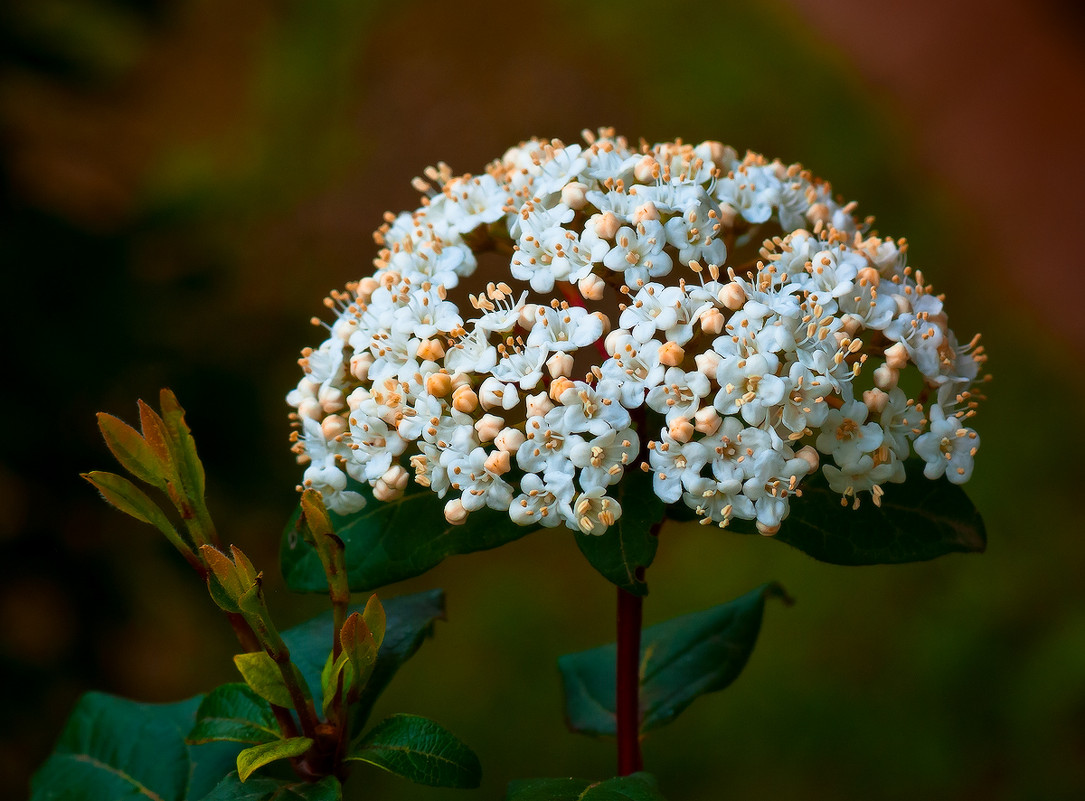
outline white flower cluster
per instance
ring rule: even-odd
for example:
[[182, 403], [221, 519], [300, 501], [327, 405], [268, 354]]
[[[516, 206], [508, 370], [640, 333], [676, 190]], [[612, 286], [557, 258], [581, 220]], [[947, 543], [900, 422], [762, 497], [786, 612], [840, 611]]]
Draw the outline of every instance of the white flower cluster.
[[[368, 483], [381, 502], [398, 498], [411, 480], [446, 498], [445, 517], [456, 524], [483, 506], [507, 512], [514, 524], [566, 527], [600, 535], [623, 514], [614, 490], [628, 468], [652, 472], [655, 493], [666, 503], [682, 502], [722, 528], [733, 518], [756, 521], [763, 534], [776, 532], [806, 476], [819, 468], [845, 504], [867, 491], [878, 504], [884, 483], [904, 481], [903, 460], [914, 451], [926, 462], [926, 477], [968, 481], [980, 438], [963, 423], [974, 414], [983, 355], [975, 340], [962, 347], [948, 327], [942, 299], [905, 262], [906, 243], [864, 233], [868, 226], [807, 171], [710, 142], [692, 146], [678, 142], [635, 147], [608, 130], [585, 134], [586, 146], [532, 140], [510, 150], [481, 175], [454, 176], [444, 164], [414, 182], [425, 195], [417, 211], [387, 216], [375, 237], [381, 248], [374, 273], [326, 300], [336, 316], [326, 340], [299, 360], [306, 374], [287, 400], [296, 410], [295, 450], [306, 467], [302, 484], [320, 491], [331, 510], [350, 514], [365, 502], [347, 479]], [[499, 265], [487, 276], [485, 253]]]

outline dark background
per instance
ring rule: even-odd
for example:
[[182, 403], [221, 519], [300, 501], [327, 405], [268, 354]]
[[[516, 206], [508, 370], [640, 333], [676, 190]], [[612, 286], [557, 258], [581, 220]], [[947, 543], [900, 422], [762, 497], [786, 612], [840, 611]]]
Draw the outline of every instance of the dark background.
[[[0, 250], [5, 368], [0, 456], [0, 792], [19, 798], [81, 691], [94, 688], [153, 702], [181, 699], [233, 679], [231, 634], [188, 569], [151, 530], [107, 508], [77, 473], [116, 467], [95, 431], [96, 410], [135, 419], [135, 401], [170, 385], [185, 405], [208, 471], [210, 502], [221, 531], [267, 571], [271, 601], [286, 626], [323, 610], [321, 599], [287, 595], [275, 567], [280, 528], [296, 501], [284, 395], [298, 380], [297, 350], [322, 338], [308, 323], [327, 291], [369, 272], [380, 213], [418, 205], [408, 180], [439, 159], [471, 173], [529, 135], [577, 140], [581, 128], [612, 125], [631, 139], [716, 139], [806, 165], [878, 219], [879, 232], [910, 238], [910, 261], [947, 295], [951, 324], [963, 340], [982, 330], [995, 377], [975, 425], [984, 440], [969, 491], [989, 523], [989, 553], [908, 566], [849, 569], [821, 565], [777, 543], [685, 526], [665, 531], [646, 606], [646, 624], [722, 602], [776, 578], [799, 603], [771, 606], [749, 669], [729, 691], [705, 698], [645, 743], [646, 762], [669, 798], [1071, 799], [1085, 794], [1085, 547], [1080, 524], [1084, 322], [1081, 241], [1085, 81], [1081, 9], [1069, 1], [983, 3], [815, 1], [669, 6], [651, 2], [403, 3], [174, 0], [38, 0], [0, 5]], [[425, 713], [452, 728], [479, 752], [487, 775], [480, 797], [498, 798], [509, 778], [548, 775], [610, 776], [614, 746], [565, 733], [555, 657], [611, 639], [613, 591], [587, 567], [566, 531], [545, 531], [494, 552], [457, 558], [384, 594], [446, 587], [450, 619], [394, 683], [377, 711]], [[469, 796], [417, 787], [360, 769], [352, 790], [358, 797], [422, 799]]]

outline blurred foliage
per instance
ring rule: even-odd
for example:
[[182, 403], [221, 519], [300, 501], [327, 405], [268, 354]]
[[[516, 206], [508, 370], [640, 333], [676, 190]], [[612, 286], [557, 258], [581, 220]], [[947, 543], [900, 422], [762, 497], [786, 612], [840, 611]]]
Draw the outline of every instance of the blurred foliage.
[[[1085, 598], [1078, 574], [1084, 553], [1070, 480], [1084, 434], [1056, 413], [1084, 391], [1079, 351], [1047, 334], [1039, 302], [995, 285], [999, 233], [964, 207], [938, 174], [922, 170], [908, 142], [923, 119], [911, 119], [866, 87], [858, 73], [777, 5], [707, 6], [672, 14], [649, 2], [545, 2], [517, 12], [494, 0], [474, 4], [322, 2], [175, 0], [38, 0], [0, 6], [0, 242], [8, 302], [1, 324], [13, 371], [0, 402], [8, 426], [0, 456], [0, 677], [8, 688], [0, 717], [0, 785], [19, 789], [48, 752], [78, 692], [92, 688], [142, 700], [177, 700], [233, 679], [231, 633], [171, 549], [102, 504], [77, 473], [114, 467], [94, 428], [94, 411], [133, 416], [135, 399], [172, 386], [185, 406], [208, 468], [209, 502], [223, 532], [272, 575], [282, 526], [296, 502], [283, 395], [297, 381], [296, 351], [320, 338], [306, 326], [324, 292], [367, 271], [381, 212], [417, 203], [408, 179], [439, 158], [470, 172], [530, 134], [574, 139], [581, 128], [610, 124], [632, 139], [713, 138], [805, 164], [878, 219], [879, 231], [909, 235], [912, 258], [949, 297], [953, 326], [965, 338], [983, 329], [996, 378], [976, 423], [984, 442], [969, 493], [988, 521], [989, 553], [901, 567], [840, 568], [819, 564], [777, 543], [683, 525], [663, 532], [646, 606], [646, 624], [723, 602], [766, 580], [780, 580], [799, 603], [770, 615], [744, 676], [645, 743], [646, 764], [670, 799], [703, 798], [730, 797], [1036, 799], [1077, 797], [1085, 787]], [[510, 778], [549, 775], [603, 776], [612, 770], [613, 746], [564, 731], [556, 657], [611, 640], [613, 593], [578, 554], [571, 533], [546, 531], [486, 553], [448, 559], [429, 574], [385, 590], [384, 595], [444, 586], [451, 620], [381, 701], [374, 714], [408, 710], [441, 720], [479, 750], [486, 797], [497, 798]], [[268, 599], [289, 625], [322, 610], [320, 598], [293, 599], [273, 575]], [[462, 798], [378, 777], [367, 798]], [[1016, 269], [1036, 277], [1049, 268], [1040, 261]]]

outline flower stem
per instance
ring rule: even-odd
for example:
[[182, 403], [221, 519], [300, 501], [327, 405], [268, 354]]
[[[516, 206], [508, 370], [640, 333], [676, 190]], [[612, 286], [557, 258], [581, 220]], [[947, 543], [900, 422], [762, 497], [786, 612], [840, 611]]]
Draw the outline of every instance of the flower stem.
[[640, 771], [643, 766], [639, 737], [639, 665], [643, 598], [618, 587], [617, 624], [616, 696], [618, 759], [618, 775], [625, 776]]

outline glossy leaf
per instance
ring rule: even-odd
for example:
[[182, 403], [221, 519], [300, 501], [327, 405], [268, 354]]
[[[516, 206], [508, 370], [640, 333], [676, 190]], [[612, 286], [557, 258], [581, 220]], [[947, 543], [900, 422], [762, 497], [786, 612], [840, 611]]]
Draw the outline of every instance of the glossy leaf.
[[[641, 732], [649, 731], [672, 721], [699, 696], [725, 688], [736, 679], [744, 667], [756, 643], [766, 597], [787, 598], [778, 585], [768, 584], [726, 604], [683, 616], [646, 628], [642, 633], [640, 685]], [[563, 682], [567, 723], [573, 730], [588, 734], [613, 736], [616, 731], [615, 672], [616, 646], [612, 644], [562, 657], [558, 660]]]
[[292, 709], [294, 708], [293, 700], [277, 664], [266, 652], [261, 651], [234, 655], [234, 662], [246, 683], [258, 696], [275, 705]]
[[309, 750], [313, 743], [312, 739], [305, 737], [294, 737], [287, 739], [282, 739], [254, 746], [241, 751], [237, 756], [237, 770], [239, 778], [243, 782], [256, 770], [275, 761], [301, 756]]
[[201, 696], [172, 704], [144, 704], [100, 693], [88, 693], [79, 700], [68, 721], [54, 751], [33, 777], [31, 784], [31, 801], [85, 801], [89, 799], [143, 798], [149, 801], [183, 801], [200, 798], [232, 768], [238, 748], [230, 743], [191, 747], [185, 744], [185, 736], [192, 727]]
[[154, 526], [169, 538], [171, 542], [179, 541], [180, 537], [164, 512], [150, 497], [129, 480], [116, 474], [102, 471], [93, 471], [82, 474], [83, 478], [93, 485], [110, 505], [140, 521]]
[[568, 778], [515, 780], [509, 784], [505, 801], [666, 801], [659, 791], [654, 777], [646, 773], [635, 773], [628, 776], [614, 778], [599, 782]]
[[369, 763], [416, 783], [431, 786], [459, 788], [475, 788], [481, 783], [481, 766], [475, 753], [448, 730], [430, 719], [414, 715], [398, 714], [381, 721], [361, 738], [353, 743], [344, 759]]
[[245, 684], [231, 683], [216, 688], [203, 699], [196, 714], [196, 724], [186, 739], [189, 744], [197, 744], [215, 741], [229, 741], [250, 744], [260, 744], [281, 738], [274, 715], [266, 701]]
[[[962, 488], [943, 478], [933, 481], [923, 476], [923, 461], [911, 460], [906, 463], [907, 481], [901, 484], [887, 484], [879, 507], [865, 496], [858, 509], [842, 506], [840, 494], [831, 491], [821, 472], [803, 482], [802, 497], [792, 501], [790, 514], [773, 538], [792, 546], [821, 561], [841, 565], [893, 564], [928, 560], [954, 552], [983, 552], [986, 547], [986, 532], [981, 516]], [[735, 527], [743, 533], [754, 533], [752, 526]]]
[[[382, 502], [375, 499], [369, 485], [351, 485], [366, 498], [366, 506], [356, 514], [348, 516], [329, 514], [336, 533], [343, 540], [350, 590], [357, 592], [368, 591], [424, 573], [449, 556], [493, 548], [525, 536], [533, 529], [514, 525], [505, 514], [486, 508], [471, 513], [463, 525], [453, 526], [446, 521], [443, 513], [444, 501], [428, 489], [411, 483], [404, 496], [394, 501]], [[316, 549], [307, 542], [298, 527], [300, 516], [297, 512], [285, 529], [281, 550], [282, 571], [289, 587], [296, 592], [328, 592], [327, 580]]]
[[[353, 712], [356, 716], [355, 726], [361, 726], [375, 701], [401, 665], [417, 651], [437, 619], [444, 619], [444, 600], [442, 590], [431, 591], [388, 599], [383, 604], [387, 620], [387, 630], [372, 673]], [[321, 677], [333, 640], [334, 620], [330, 611], [282, 633], [283, 639], [290, 649], [291, 657], [310, 688], [321, 688]], [[349, 612], [363, 612], [364, 608], [361, 604], [350, 607]], [[315, 698], [319, 709], [322, 705], [322, 698]]]
[[333, 775], [314, 783], [261, 776], [251, 776], [243, 782], [235, 771], [227, 776], [206, 796], [200, 801], [342, 801], [342, 785]]
[[648, 591], [643, 572], [653, 562], [659, 540], [652, 529], [664, 519], [665, 505], [653, 492], [651, 474], [635, 469], [629, 469], [613, 493], [622, 507], [622, 516], [602, 535], [588, 535], [577, 532], [575, 536], [578, 547], [595, 569], [609, 581], [635, 595], [646, 595]]

